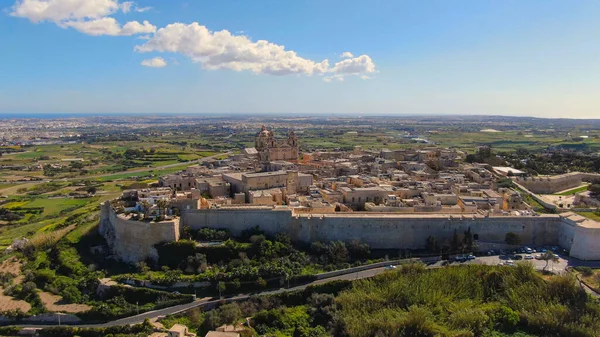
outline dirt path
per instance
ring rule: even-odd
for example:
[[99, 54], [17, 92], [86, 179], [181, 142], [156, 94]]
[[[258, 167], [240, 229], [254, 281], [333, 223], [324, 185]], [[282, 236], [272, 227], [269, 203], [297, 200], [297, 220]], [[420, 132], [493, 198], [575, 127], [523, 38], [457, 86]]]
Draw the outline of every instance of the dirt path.
[[91, 307], [87, 305], [83, 304], [65, 304], [61, 303], [63, 297], [46, 292], [39, 292], [40, 298], [46, 309], [52, 312], [56, 312], [77, 313], [86, 311], [91, 309]]
[[22, 283], [23, 277], [21, 274], [21, 269], [22, 263], [15, 257], [11, 257], [0, 264], [0, 272], [6, 272], [11, 274], [15, 276], [13, 280], [13, 284], [18, 284]]
[[0, 311], [15, 310], [19, 310], [25, 313], [31, 309], [31, 305], [25, 301], [12, 298], [3, 294], [4, 289], [0, 286]]

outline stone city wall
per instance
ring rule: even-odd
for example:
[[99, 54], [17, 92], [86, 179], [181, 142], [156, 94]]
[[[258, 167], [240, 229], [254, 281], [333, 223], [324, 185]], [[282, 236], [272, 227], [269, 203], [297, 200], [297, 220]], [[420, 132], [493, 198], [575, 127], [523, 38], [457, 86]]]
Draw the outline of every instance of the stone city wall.
[[507, 232], [515, 232], [521, 237], [523, 244], [536, 245], [557, 245], [560, 225], [560, 218], [557, 214], [532, 217], [507, 216], [486, 218], [469, 216], [465, 217], [460, 216], [411, 214], [402, 215], [394, 214], [331, 214], [319, 215], [293, 214], [288, 210], [275, 210], [266, 208], [248, 210], [240, 209], [214, 209], [182, 212], [182, 226], [189, 226], [196, 230], [205, 227], [229, 229], [234, 235], [240, 234], [242, 230], [258, 226], [268, 234], [285, 232], [294, 240], [305, 242], [341, 240], [342, 241], [358, 240], [369, 244], [372, 248], [379, 249], [399, 248], [414, 249], [424, 248], [427, 236], [434, 235], [440, 240], [450, 238], [456, 230], [460, 235], [469, 228], [480, 240], [503, 242]]
[[125, 262], [134, 263], [147, 258], [157, 259], [158, 255], [154, 245], [163, 242], [170, 242], [179, 240], [180, 231], [179, 224], [179, 219], [174, 219], [170, 221], [155, 222], [151, 222], [128, 220], [120, 215], [116, 214], [110, 203], [107, 201], [101, 205], [101, 220], [99, 228], [100, 233], [106, 240], [113, 254]]
[[528, 177], [515, 177], [514, 180], [519, 184], [524, 186], [534, 193], [545, 194], [553, 194], [562, 191], [580, 186], [583, 181], [590, 181], [600, 179], [600, 174], [575, 172], [565, 174], [552, 176]]
[[127, 262], [134, 263], [147, 257], [156, 258], [157, 254], [154, 244], [178, 240], [180, 227], [188, 226], [195, 230], [206, 227], [228, 229], [235, 235], [239, 235], [244, 230], [258, 226], [268, 234], [287, 233], [292, 240], [309, 243], [316, 241], [326, 242], [335, 240], [346, 241], [357, 240], [368, 244], [375, 249], [420, 249], [424, 248], [427, 237], [433, 235], [440, 241], [449, 240], [455, 231], [460, 235], [469, 229], [476, 239], [485, 242], [503, 242], [508, 231], [519, 235], [523, 245], [537, 246], [558, 245], [571, 250], [573, 256], [580, 259], [600, 259], [600, 228], [584, 228], [565, 216], [549, 214], [537, 216], [509, 216], [485, 217], [477, 215], [422, 214], [364, 213], [305, 214], [293, 213], [289, 208], [249, 207], [191, 210], [182, 210], [179, 224], [175, 221], [152, 223], [125, 220], [116, 215], [109, 204], [103, 204], [100, 231], [107, 240], [114, 254]]

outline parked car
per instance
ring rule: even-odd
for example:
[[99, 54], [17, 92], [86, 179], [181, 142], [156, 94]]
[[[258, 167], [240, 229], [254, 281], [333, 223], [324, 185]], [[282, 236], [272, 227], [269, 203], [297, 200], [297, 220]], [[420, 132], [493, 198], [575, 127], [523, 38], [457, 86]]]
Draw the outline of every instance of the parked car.
[[469, 260], [474, 260], [476, 257], [473, 255], [471, 254], [466, 257], [468, 261]]
[[510, 266], [515, 266], [515, 262], [512, 260], [507, 260], [505, 263], [505, 265]]
[[396, 269], [396, 266], [392, 265], [389, 265], [384, 268], [387, 270], [391, 270]]
[[533, 256], [529, 254], [525, 255], [524, 259], [526, 260], [530, 260], [533, 259]]
[[553, 254], [553, 257], [557, 259], [561, 257], [560, 256], [556, 254]]
[[540, 260], [542, 259], [542, 255], [541, 254], [537, 254], [536, 256], [535, 254], [535, 259]]
[[522, 260], [523, 258], [523, 256], [519, 255], [515, 255], [511, 258], [514, 260]]

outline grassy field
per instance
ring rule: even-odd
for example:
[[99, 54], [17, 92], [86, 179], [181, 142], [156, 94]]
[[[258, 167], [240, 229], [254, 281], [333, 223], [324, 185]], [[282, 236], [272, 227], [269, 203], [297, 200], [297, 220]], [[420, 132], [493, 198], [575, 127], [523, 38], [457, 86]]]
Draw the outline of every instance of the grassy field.
[[55, 215], [59, 214], [63, 210], [86, 205], [94, 201], [97, 201], [97, 198], [74, 199], [68, 198], [40, 198], [42, 199], [37, 199], [26, 204], [24, 207], [43, 207], [44, 209], [42, 216], [46, 216]]
[[184, 169], [189, 166], [195, 165], [195, 163], [186, 163], [179, 166], [173, 168], [165, 169], [160, 169], [154, 170], [150, 169], [146, 171], [140, 172], [125, 172], [93, 179], [99, 181], [107, 181], [124, 179], [131, 178], [138, 178], [155, 177], [180, 171]]
[[[55, 178], [76, 178], [113, 172], [139, 169], [141, 167], [157, 167], [177, 163], [183, 160], [195, 160], [221, 152], [220, 148], [213, 152], [206, 149], [177, 145], [181, 140], [180, 136], [175, 141], [162, 138], [148, 137], [138, 141], [124, 141], [87, 144], [41, 145], [16, 147], [23, 152], [7, 153], [0, 157], [0, 165], [7, 166], [17, 166], [14, 170], [7, 169], [0, 171], [0, 181], [18, 181], [27, 180], [31, 177]], [[82, 159], [83, 167], [71, 167], [73, 163], [70, 160], [75, 158]], [[127, 149], [140, 151], [132, 156], [126, 153]], [[55, 165], [50, 175], [46, 165]], [[9, 186], [1, 185], [0, 193], [7, 195], [2, 189]], [[211, 139], [205, 141], [210, 144]]]
[[586, 186], [581, 186], [561, 193], [555, 194], [558, 195], [565, 196], [572, 195], [578, 193], [583, 192], [588, 190], [588, 185], [584, 185]]
[[596, 221], [600, 221], [600, 214], [595, 212], [575, 212], [580, 215]]
[[[2, 207], [10, 209], [18, 207], [29, 208], [39, 208], [43, 207], [41, 214], [37, 214], [25, 213], [23, 219], [12, 223], [4, 223], [0, 228], [0, 250], [9, 245], [16, 239], [24, 237], [30, 238], [34, 238], [47, 233], [55, 233], [57, 228], [63, 228], [78, 222], [69, 221], [67, 224], [67, 219], [73, 219], [83, 217], [94, 217], [98, 211], [99, 203], [117, 197], [122, 191], [122, 186], [126, 186], [137, 181], [133, 180], [122, 180], [118, 182], [104, 182], [98, 189], [96, 196], [89, 198], [76, 199], [67, 197], [55, 198], [48, 194], [43, 194], [35, 197], [27, 196], [19, 196], [18, 193], [12, 194], [8, 200], [9, 202]], [[81, 232], [86, 232], [90, 228], [79, 228], [81, 225], [75, 227], [74, 231]], [[69, 191], [75, 188], [75, 186], [71, 186], [63, 189]], [[96, 220], [91, 225], [98, 224]]]

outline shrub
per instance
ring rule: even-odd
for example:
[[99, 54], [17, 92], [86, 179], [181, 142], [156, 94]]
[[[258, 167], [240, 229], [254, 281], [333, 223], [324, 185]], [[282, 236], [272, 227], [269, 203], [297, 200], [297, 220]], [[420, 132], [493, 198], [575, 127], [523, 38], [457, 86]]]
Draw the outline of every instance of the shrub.
[[584, 266], [577, 266], [579, 267], [575, 267], [574, 269], [581, 273], [583, 276], [588, 277], [593, 276], [594, 274], [594, 272], [592, 268]]

